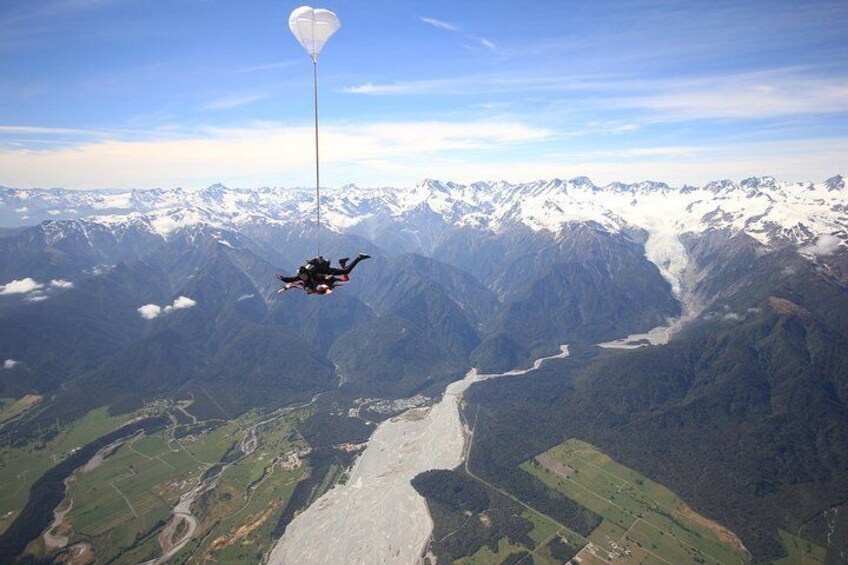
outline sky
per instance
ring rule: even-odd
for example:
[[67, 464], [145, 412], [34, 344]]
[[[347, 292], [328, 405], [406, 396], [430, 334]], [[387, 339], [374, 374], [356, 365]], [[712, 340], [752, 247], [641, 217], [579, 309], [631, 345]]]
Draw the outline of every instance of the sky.
[[[700, 184], [715, 179], [770, 175], [783, 179], [820, 181], [848, 169], [848, 1], [791, 0], [467, 1], [330, 0], [314, 5], [336, 11], [343, 26], [324, 48], [319, 64], [322, 186], [408, 186], [427, 178], [464, 182], [504, 179], [512, 182], [586, 176], [597, 182], [659, 180], [673, 185]], [[314, 182], [312, 61], [288, 30], [288, 15], [300, 2], [253, 0], [0, 0], [0, 185], [16, 187], [121, 188], [200, 188], [218, 182], [231, 186], [308, 186]]]

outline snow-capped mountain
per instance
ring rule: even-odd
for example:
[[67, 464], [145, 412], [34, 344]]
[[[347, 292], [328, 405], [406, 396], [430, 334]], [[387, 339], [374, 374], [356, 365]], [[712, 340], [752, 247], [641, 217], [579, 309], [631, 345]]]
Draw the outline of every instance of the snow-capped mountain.
[[[498, 232], [516, 225], [557, 233], [569, 222], [592, 222], [612, 233], [637, 227], [650, 232], [699, 233], [713, 228], [745, 232], [766, 245], [809, 244], [822, 234], [848, 238], [848, 207], [844, 177], [836, 176], [820, 183], [782, 182], [770, 177], [714, 181], [699, 187], [672, 188], [663, 183], [647, 181], [633, 184], [615, 183], [600, 187], [583, 177], [516, 184], [504, 182], [481, 182], [465, 185], [428, 179], [410, 189], [388, 188], [364, 189], [351, 185], [323, 191], [322, 205], [325, 224], [330, 230], [372, 237], [389, 225], [406, 224], [407, 228], [423, 230], [420, 244], [426, 249], [435, 229], [464, 226]], [[251, 224], [308, 224], [314, 220], [314, 203], [312, 190], [275, 188], [235, 189], [216, 184], [200, 191], [170, 190], [90, 191], [22, 189], [0, 188], [0, 222], [9, 228], [53, 219], [86, 218], [93, 223], [124, 229], [130, 225], [142, 226], [164, 237], [180, 227], [202, 223], [227, 228], [239, 228]]]
[[[615, 440], [660, 452], [664, 469], [670, 437], [687, 485], [703, 479], [703, 445], [714, 446], [711, 492], [735, 492], [737, 496], [706, 500], [716, 517], [750, 507], [763, 517], [814, 515], [845, 499], [844, 464], [845, 438], [832, 431], [847, 429], [848, 218], [844, 178], [838, 176], [821, 183], [786, 183], [767, 177], [675, 188], [658, 182], [597, 186], [586, 178], [525, 183], [481, 182], [465, 185], [428, 179], [410, 189], [344, 187], [323, 191], [321, 252], [334, 260], [366, 250], [371, 256], [340, 291], [325, 299], [292, 292], [279, 296], [276, 272], [289, 273], [316, 251], [314, 193], [309, 189], [234, 189], [217, 185], [198, 191], [156, 189], [119, 192], [0, 189], [0, 227], [0, 254], [0, 360], [6, 360], [0, 384], [2, 398], [41, 395], [47, 408], [28, 419], [3, 426], [7, 441], [79, 418], [102, 405], [123, 412], [160, 398], [191, 398], [200, 418], [231, 418], [245, 411], [300, 403], [333, 385], [335, 367], [346, 378], [338, 399], [434, 396], [473, 366], [488, 374], [526, 366], [566, 344], [574, 344], [574, 360], [493, 394], [515, 422], [533, 424], [528, 430], [592, 431], [599, 421]], [[732, 525], [755, 555], [771, 556], [765, 533], [800, 527], [773, 519], [755, 528], [745, 513]], [[808, 462], [826, 471], [812, 478]], [[769, 484], [765, 497], [749, 486]], [[761, 461], [777, 461], [784, 476]]]
[[[583, 177], [513, 184], [502, 181], [464, 184], [427, 179], [412, 188], [361, 188], [351, 185], [322, 191], [322, 229], [371, 241], [389, 252], [419, 252], [431, 255], [453, 229], [468, 229], [502, 234], [516, 228], [559, 235], [570, 224], [588, 224], [611, 234], [640, 233], [648, 259], [656, 265], [677, 293], [680, 289], [682, 272], [688, 261], [679, 236], [717, 230], [745, 233], [771, 249], [791, 245], [808, 255], [824, 255], [846, 245], [848, 238], [848, 207], [844, 177], [837, 175], [823, 182], [785, 182], [769, 177], [713, 181], [700, 187], [688, 186], [673, 188], [662, 182], [614, 183], [600, 187]], [[230, 188], [217, 184], [198, 191], [173, 190], [87, 191], [0, 188], [0, 223], [12, 227], [44, 222], [42, 228], [48, 241], [108, 231], [119, 240], [127, 234], [140, 233], [166, 238], [182, 227], [205, 225], [254, 235], [267, 228], [307, 234], [315, 221], [314, 196], [311, 189], [260, 188], [256, 189]]]

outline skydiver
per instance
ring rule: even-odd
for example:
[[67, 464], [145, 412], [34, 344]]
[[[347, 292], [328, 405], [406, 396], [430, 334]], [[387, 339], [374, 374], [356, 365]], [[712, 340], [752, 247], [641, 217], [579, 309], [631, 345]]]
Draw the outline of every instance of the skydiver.
[[360, 261], [370, 258], [367, 253], [359, 253], [355, 259], [348, 265], [348, 258], [339, 259], [339, 268], [332, 267], [330, 261], [321, 256], [312, 259], [299, 268], [296, 276], [288, 277], [279, 274], [277, 278], [287, 285], [277, 292], [282, 293], [292, 288], [301, 288], [310, 294], [330, 294], [338, 283], [347, 283], [350, 279], [349, 274]]

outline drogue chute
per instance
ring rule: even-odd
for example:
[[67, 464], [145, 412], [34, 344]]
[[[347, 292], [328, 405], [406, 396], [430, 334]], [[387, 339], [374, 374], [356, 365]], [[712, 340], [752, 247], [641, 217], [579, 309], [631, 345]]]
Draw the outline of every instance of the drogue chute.
[[331, 36], [340, 29], [341, 23], [336, 14], [326, 9], [317, 9], [307, 6], [302, 6], [292, 11], [289, 18], [289, 27], [291, 31], [316, 64], [319, 56], [324, 46]]
[[349, 274], [359, 262], [370, 257], [367, 253], [360, 253], [350, 264], [348, 258], [340, 258], [338, 267], [333, 267], [330, 261], [320, 255], [320, 229], [321, 219], [319, 133], [318, 106], [318, 78], [317, 69], [318, 57], [329, 39], [342, 26], [339, 18], [329, 10], [302, 6], [292, 11], [289, 18], [289, 28], [297, 40], [306, 50], [313, 62], [314, 111], [316, 182], [316, 212], [317, 216], [316, 229], [316, 257], [308, 261], [292, 276], [276, 275], [286, 285], [277, 292], [281, 294], [290, 289], [299, 288], [310, 294], [326, 295], [332, 293], [334, 288], [341, 286], [349, 281]]

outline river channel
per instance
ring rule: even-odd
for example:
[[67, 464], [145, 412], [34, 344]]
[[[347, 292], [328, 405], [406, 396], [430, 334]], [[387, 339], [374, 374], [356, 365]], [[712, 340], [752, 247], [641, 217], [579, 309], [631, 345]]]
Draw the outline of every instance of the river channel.
[[293, 520], [271, 553], [269, 560], [270, 564], [417, 563], [434, 528], [425, 501], [409, 483], [415, 476], [427, 470], [455, 468], [463, 462], [466, 433], [461, 421], [459, 410], [463, 394], [473, 383], [498, 377], [523, 375], [537, 370], [546, 360], [568, 357], [568, 345], [563, 345], [559, 354], [536, 360], [531, 368], [496, 374], [481, 374], [472, 368], [462, 380], [449, 384], [441, 401], [428, 409], [413, 409], [380, 424], [373, 434], [365, 451], [354, 465], [348, 483], [334, 487]]

